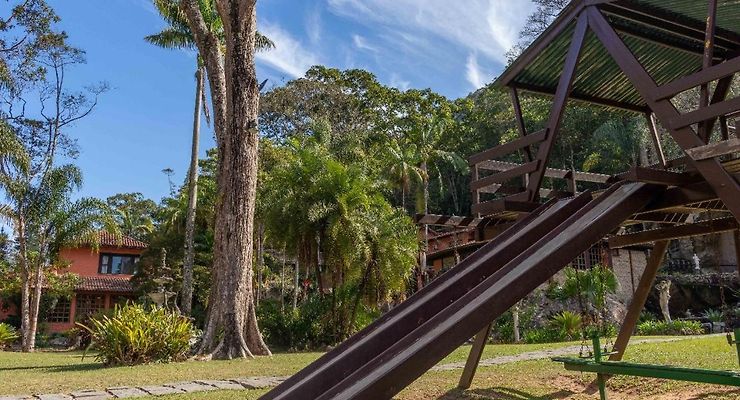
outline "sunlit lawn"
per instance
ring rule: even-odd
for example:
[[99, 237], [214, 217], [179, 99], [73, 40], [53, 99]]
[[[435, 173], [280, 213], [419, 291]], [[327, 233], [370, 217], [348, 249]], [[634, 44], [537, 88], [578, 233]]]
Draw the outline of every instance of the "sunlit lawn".
[[[131, 367], [105, 368], [91, 358], [81, 359], [81, 352], [43, 353], [29, 354], [0, 352], [0, 394], [52, 393], [65, 392], [85, 388], [97, 388], [154, 384], [196, 379], [218, 379], [250, 376], [290, 375], [318, 357], [321, 353], [281, 353], [269, 358], [250, 360], [200, 362], [196, 361], [172, 364], [160, 364]], [[582, 393], [586, 385], [593, 379], [592, 375], [564, 371], [561, 365], [547, 360], [537, 360], [480, 368], [471, 389], [464, 392], [454, 390], [461, 371], [428, 372], [397, 397], [401, 399], [550, 399], [557, 398], [578, 399], [595, 398], [593, 394]], [[737, 354], [722, 337], [714, 337], [676, 342], [633, 345], [628, 351], [626, 359], [630, 361], [718, 369], [737, 369]], [[740, 392], [731, 392], [725, 387], [627, 377], [616, 377], [609, 382], [611, 399], [651, 398], [688, 399], [701, 395], [701, 399], [724, 398], [740, 398]], [[485, 358], [567, 346], [577, 342], [533, 345], [490, 345], [486, 347]], [[259, 397], [264, 391], [220, 391], [168, 397], [174, 400], [197, 399], [251, 399]], [[464, 346], [451, 354], [444, 362], [464, 361], [470, 346]]]

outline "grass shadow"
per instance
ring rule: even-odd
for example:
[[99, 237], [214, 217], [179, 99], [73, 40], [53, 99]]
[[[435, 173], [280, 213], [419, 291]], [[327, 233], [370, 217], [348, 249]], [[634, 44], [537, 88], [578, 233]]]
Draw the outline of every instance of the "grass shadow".
[[82, 363], [80, 364], [69, 364], [53, 365], [33, 366], [11, 367], [4, 367], [0, 368], [0, 372], [9, 371], [40, 370], [44, 370], [47, 372], [63, 372], [86, 371], [105, 368], [101, 363]]
[[576, 393], [568, 390], [561, 390], [544, 395], [536, 395], [511, 388], [503, 387], [488, 388], [468, 390], [456, 389], [451, 390], [437, 399], [440, 400], [459, 400], [474, 399], [479, 400], [483, 399], [500, 400], [547, 400], [564, 399]]

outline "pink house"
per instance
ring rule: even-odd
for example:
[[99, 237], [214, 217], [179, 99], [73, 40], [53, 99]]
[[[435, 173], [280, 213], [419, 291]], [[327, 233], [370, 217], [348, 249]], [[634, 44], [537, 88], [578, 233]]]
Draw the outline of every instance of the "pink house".
[[[112, 235], [106, 232], [100, 232], [100, 248], [96, 251], [90, 247], [72, 248], [62, 249], [59, 257], [70, 264], [69, 272], [79, 275], [81, 279], [70, 299], [60, 299], [53, 310], [49, 312], [45, 322], [51, 332], [62, 332], [74, 327], [76, 322], [87, 316], [134, 298], [134, 292], [130, 279], [136, 271], [138, 261], [147, 245], [141, 241], [125, 236], [118, 240]], [[17, 312], [13, 307], [0, 307], [0, 320]]]

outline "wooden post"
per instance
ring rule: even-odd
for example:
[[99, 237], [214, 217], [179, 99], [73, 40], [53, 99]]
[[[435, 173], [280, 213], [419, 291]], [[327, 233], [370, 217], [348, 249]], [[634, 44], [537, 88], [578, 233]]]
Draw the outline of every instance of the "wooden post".
[[[527, 133], [520, 102], [518, 92], [516, 88], [512, 87], [510, 89], [510, 94], [514, 110], [515, 117], [517, 124], [518, 129], [521, 137], [527, 136]], [[523, 154], [525, 162], [529, 162], [533, 160], [533, 158], [530, 146], [526, 146], [523, 150]]]
[[539, 161], [537, 170], [530, 174], [527, 188], [529, 201], [535, 201], [539, 196], [539, 192], [547, 167], [550, 155], [562, 121], [562, 117], [575, 79], [579, 59], [588, 28], [588, 17], [586, 13], [582, 13], [578, 18], [557, 88], [554, 96], [549, 118], [546, 126], [547, 134], [545, 141], [541, 143], [537, 151], [536, 159]]
[[737, 230], [733, 232], [733, 238], [735, 250], [736, 260], [736, 266], [739, 276], [740, 274], [740, 230]]
[[628, 344], [653, 284], [660, 266], [662, 263], [670, 241], [660, 241], [655, 243], [654, 247], [651, 253], [644, 271], [630, 303], [628, 310], [614, 345], [614, 354], [610, 355], [609, 361], [617, 361], [621, 360]]
[[[706, 21], [706, 27], [703, 59], [702, 68], [704, 70], [711, 67], [714, 56], [714, 43], [716, 19], [717, 0], [709, 0], [708, 13]], [[702, 108], [709, 106], [709, 83], [705, 83], [700, 86], [700, 103], [699, 107]], [[699, 135], [701, 136], [705, 143], [708, 143], [711, 137], [711, 131], [709, 127], [708, 121], [699, 122]]]
[[470, 387], [479, 363], [489, 335], [493, 326], [493, 322], [488, 325], [476, 335], [468, 357], [461, 377], [457, 388], [466, 389]]
[[660, 139], [657, 129], [654, 115], [651, 113], [646, 113], [646, 117], [648, 129], [652, 139], [658, 161], [663, 168], [665, 169], [667, 166], [666, 160]]

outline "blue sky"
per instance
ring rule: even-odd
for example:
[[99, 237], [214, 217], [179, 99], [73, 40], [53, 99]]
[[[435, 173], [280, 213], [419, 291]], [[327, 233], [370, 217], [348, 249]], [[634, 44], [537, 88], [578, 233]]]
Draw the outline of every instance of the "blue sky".
[[[280, 85], [303, 74], [311, 65], [320, 64], [338, 68], [363, 68], [376, 74], [381, 82], [400, 88], [430, 88], [451, 98], [461, 97], [486, 84], [502, 70], [506, 52], [516, 40], [517, 34], [533, 7], [529, 0], [467, 0], [459, 2], [443, 0], [258, 0], [258, 28], [276, 43], [277, 49], [258, 55], [258, 72], [261, 79], [269, 79], [268, 86]], [[148, 0], [48, 0], [63, 20], [58, 27], [69, 33], [70, 43], [87, 51], [87, 63], [68, 72], [68, 87], [77, 88], [103, 81], [112, 89], [103, 95], [94, 113], [71, 128], [70, 132], [79, 142], [81, 153], [76, 162], [84, 171], [85, 183], [80, 195], [104, 198], [118, 192], [140, 192], [156, 201], [168, 193], [167, 177], [160, 170], [171, 167], [175, 172], [175, 183], [182, 183], [188, 164], [193, 108], [195, 55], [191, 52], [159, 49], [143, 41], [143, 36], [159, 31], [164, 25]], [[204, 126], [201, 153], [214, 145], [211, 128]]]

